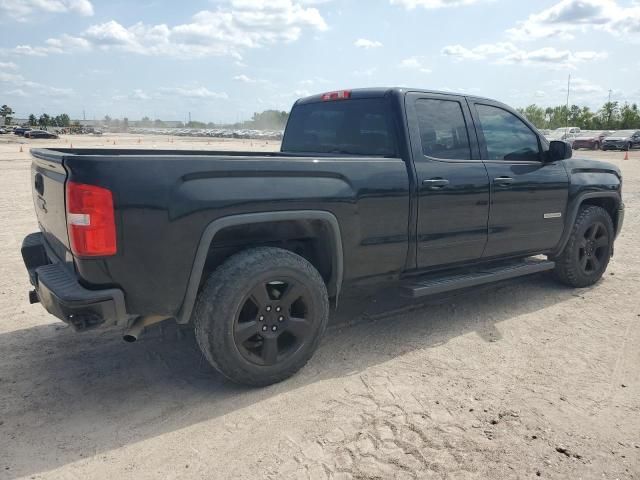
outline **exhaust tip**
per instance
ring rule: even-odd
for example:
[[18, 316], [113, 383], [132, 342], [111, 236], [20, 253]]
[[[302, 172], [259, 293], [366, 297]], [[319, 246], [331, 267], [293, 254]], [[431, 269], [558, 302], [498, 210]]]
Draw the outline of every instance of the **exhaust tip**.
[[129, 334], [125, 334], [123, 337], [123, 340], [128, 343], [133, 343], [137, 341], [137, 336]]

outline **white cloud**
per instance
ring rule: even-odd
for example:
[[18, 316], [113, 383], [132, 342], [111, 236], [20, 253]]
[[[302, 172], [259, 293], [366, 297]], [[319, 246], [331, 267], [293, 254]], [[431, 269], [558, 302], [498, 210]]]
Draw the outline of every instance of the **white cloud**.
[[640, 3], [636, 2], [628, 7], [621, 6], [617, 0], [562, 0], [551, 7], [531, 15], [524, 21], [520, 22], [513, 28], [508, 30], [507, 34], [515, 41], [535, 40], [544, 38], [565, 39], [573, 38], [575, 33], [584, 32], [595, 30], [605, 31], [617, 36], [640, 35]]
[[199, 86], [195, 86], [193, 87], [168, 87], [160, 88], [159, 92], [166, 95], [174, 95], [187, 98], [202, 99], [228, 99], [228, 95], [224, 92], [215, 92], [211, 91], [205, 87]]
[[69, 88], [61, 88], [52, 86], [29, 80], [22, 75], [17, 73], [0, 72], [0, 84], [3, 84], [9, 87], [18, 87], [13, 91], [15, 95], [24, 96], [28, 93], [30, 96], [43, 95], [58, 97], [68, 97], [73, 94], [73, 90]]
[[258, 81], [255, 79], [251, 78], [244, 74], [239, 74], [241, 75], [234, 76], [233, 79], [240, 82], [245, 83], [255, 83]]
[[45, 45], [41, 46], [19, 45], [14, 48], [12, 52], [24, 56], [45, 56], [51, 54], [67, 54], [91, 50], [91, 44], [86, 39], [79, 37], [74, 37], [63, 33], [59, 38], [51, 38], [45, 41]]
[[431, 73], [431, 69], [426, 67], [423, 62], [425, 60], [421, 57], [413, 56], [415, 57], [410, 57], [402, 60], [399, 65], [402, 68], [404, 68], [418, 71], [422, 73]]
[[112, 100], [117, 101], [129, 100], [134, 101], [144, 101], [149, 100], [153, 98], [153, 96], [141, 89], [134, 89], [131, 93], [127, 94], [120, 94], [118, 93], [112, 97]]
[[9, 91], [3, 92], [3, 93], [10, 96], [21, 97], [28, 97], [30, 96], [25, 90], [21, 89], [14, 89]]
[[500, 42], [493, 44], [483, 44], [472, 48], [468, 48], [460, 45], [445, 46], [441, 51], [443, 55], [451, 57], [457, 60], [493, 60], [498, 64], [546, 65], [552, 67], [574, 67], [579, 63], [603, 59], [608, 55], [604, 52], [559, 50], [553, 47], [546, 47], [529, 51], [518, 47], [512, 43], [506, 42]]
[[433, 9], [449, 7], [456, 7], [472, 5], [487, 0], [390, 0], [391, 5], [399, 5], [409, 9], [414, 9], [417, 7], [422, 7], [428, 9]]
[[18, 68], [16, 64], [12, 62], [0, 62], [0, 70], [15, 70]]
[[369, 49], [374, 48], [379, 48], [383, 46], [382, 42], [369, 40], [368, 39], [360, 38], [354, 42], [354, 45], [359, 48]]
[[9, 0], [0, 0], [0, 18], [7, 18], [19, 21], [28, 21], [44, 13], [59, 13], [57, 14], [71, 13], [86, 16], [92, 16], [94, 12], [92, 3], [87, 0], [23, 0], [19, 1]]
[[28, 55], [46, 55], [52, 53], [61, 53], [70, 49], [83, 49], [120, 50], [137, 54], [197, 57], [213, 55], [231, 55], [240, 61], [242, 50], [298, 40], [305, 29], [324, 31], [328, 28], [324, 19], [316, 8], [306, 7], [297, 0], [230, 0], [229, 4], [212, 11], [204, 10], [195, 14], [190, 23], [171, 26], [165, 24], [149, 25], [140, 22], [127, 27], [114, 20], [91, 26], [77, 37], [68, 35], [48, 40], [45, 46], [21, 45], [15, 48], [16, 53]]
[[132, 98], [136, 100], [147, 100], [151, 99], [150, 95], [149, 95], [142, 90], [140, 89], [135, 89], [131, 97]]
[[374, 75], [378, 71], [377, 67], [373, 67], [365, 69], [357, 70], [356, 69], [353, 73], [357, 76], [370, 77]]

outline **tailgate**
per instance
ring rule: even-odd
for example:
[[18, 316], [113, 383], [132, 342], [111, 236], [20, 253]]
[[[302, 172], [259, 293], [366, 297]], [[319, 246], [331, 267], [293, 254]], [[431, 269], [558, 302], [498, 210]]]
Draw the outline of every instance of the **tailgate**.
[[42, 150], [32, 151], [33, 158], [31, 172], [31, 180], [33, 200], [39, 227], [43, 234], [47, 243], [60, 259], [65, 259], [69, 250], [69, 241], [67, 231], [65, 204], [65, 188], [66, 172], [63, 166], [62, 155]]

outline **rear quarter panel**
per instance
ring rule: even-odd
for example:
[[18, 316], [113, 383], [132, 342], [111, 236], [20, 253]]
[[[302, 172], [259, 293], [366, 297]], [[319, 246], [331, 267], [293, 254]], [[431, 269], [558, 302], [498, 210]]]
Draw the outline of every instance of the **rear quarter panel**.
[[396, 273], [404, 267], [407, 253], [409, 220], [409, 179], [406, 163], [402, 159], [382, 158], [270, 157], [209, 155], [142, 155], [124, 155], [68, 156], [64, 162], [71, 180], [108, 187], [114, 194], [118, 228], [118, 255], [109, 258], [76, 260], [77, 269], [83, 281], [92, 286], [118, 286], [125, 290], [128, 313], [175, 315], [181, 306], [197, 248], [205, 228], [215, 219], [236, 214], [290, 210], [319, 210], [331, 212], [337, 219], [341, 230], [344, 258], [344, 284], [368, 277]]

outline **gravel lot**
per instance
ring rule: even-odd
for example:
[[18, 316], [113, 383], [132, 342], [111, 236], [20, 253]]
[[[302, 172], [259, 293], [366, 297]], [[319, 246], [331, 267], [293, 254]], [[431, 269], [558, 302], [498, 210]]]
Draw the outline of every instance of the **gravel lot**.
[[27, 300], [28, 282], [19, 251], [23, 236], [37, 229], [31, 201], [28, 148], [37, 145], [103, 145], [111, 147], [238, 149], [277, 149], [276, 143], [178, 138], [171, 145], [166, 137], [105, 136], [68, 137], [55, 141], [23, 141], [23, 154], [16, 136], [0, 136], [0, 244], [3, 256], [0, 274], [0, 478], [208, 478], [309, 478], [313, 479], [438, 478], [596, 478], [601, 479], [640, 478], [640, 256], [636, 242], [640, 233], [640, 151], [624, 162], [622, 152], [579, 152], [574, 155], [611, 160], [623, 169], [627, 216], [615, 256], [603, 281], [591, 289], [573, 290], [558, 285], [546, 274], [409, 305], [379, 295], [344, 300], [322, 345], [310, 364], [294, 378], [269, 388], [253, 390], [228, 384], [203, 361], [191, 333], [170, 325], [154, 328], [136, 344], [124, 344], [117, 329], [78, 334]]

